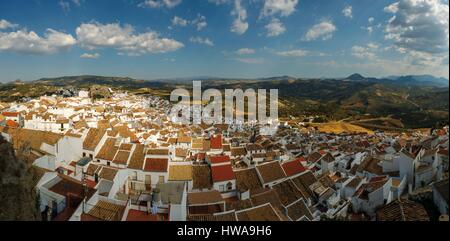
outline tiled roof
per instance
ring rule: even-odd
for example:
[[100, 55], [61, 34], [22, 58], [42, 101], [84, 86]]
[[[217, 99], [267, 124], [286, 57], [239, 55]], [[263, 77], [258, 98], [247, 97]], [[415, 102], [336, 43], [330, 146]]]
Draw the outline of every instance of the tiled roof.
[[188, 193], [188, 205], [196, 205], [213, 204], [221, 202], [225, 202], [221, 195], [216, 189], [212, 191], [198, 192], [194, 192]]
[[421, 204], [405, 199], [398, 199], [386, 205], [385, 205], [378, 209], [376, 213], [377, 221], [430, 221], [429, 217], [426, 210]]
[[296, 159], [296, 160], [283, 163], [282, 166], [283, 169], [287, 176], [289, 177], [303, 172], [307, 170], [306, 169], [301, 163], [301, 159]]
[[192, 179], [192, 165], [173, 165], [169, 167], [169, 181], [191, 181]]
[[142, 170], [143, 168], [145, 157], [145, 152], [144, 154], [145, 149], [144, 145], [140, 144], [137, 144], [135, 149], [132, 155], [131, 156], [128, 166], [128, 168], [138, 170]]
[[278, 161], [274, 161], [269, 163], [263, 164], [256, 167], [258, 172], [260, 175], [264, 184], [267, 183], [279, 180], [285, 178], [286, 176], [279, 162]]
[[193, 168], [193, 189], [208, 189], [212, 187], [213, 186], [212, 181], [211, 174], [211, 170], [209, 166], [207, 165], [194, 165]]
[[151, 172], [167, 172], [168, 166], [168, 159], [159, 158], [147, 158], [145, 162], [144, 171]]
[[249, 168], [251, 169], [240, 170], [235, 172], [237, 188], [240, 192], [244, 192], [248, 190], [253, 190], [262, 188], [262, 185], [259, 179], [257, 172], [255, 168]]
[[213, 182], [218, 182], [234, 180], [235, 178], [235, 176], [231, 165], [223, 165], [219, 166], [213, 166], [211, 167], [212, 177]]
[[93, 151], [97, 146], [101, 140], [104, 135], [106, 131], [102, 129], [90, 128], [92, 129], [89, 129], [88, 133], [83, 143], [83, 149]]

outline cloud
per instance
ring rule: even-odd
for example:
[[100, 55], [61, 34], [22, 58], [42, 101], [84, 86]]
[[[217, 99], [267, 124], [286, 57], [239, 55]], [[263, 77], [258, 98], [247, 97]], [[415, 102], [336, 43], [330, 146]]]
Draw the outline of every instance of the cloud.
[[303, 57], [309, 55], [310, 52], [305, 50], [295, 49], [297, 50], [293, 50], [277, 52], [276, 54], [283, 57]]
[[374, 52], [375, 51], [378, 49], [378, 45], [377, 45], [373, 43], [370, 43], [365, 46], [366, 47], [356, 45], [352, 47], [351, 52], [352, 50], [352, 55], [360, 59], [376, 60], [377, 56]]
[[60, 0], [58, 3], [61, 8], [62, 8], [64, 12], [66, 12], [70, 11], [70, 3], [62, 0]]
[[242, 48], [234, 52], [238, 55], [247, 55], [254, 54], [257, 52], [253, 49], [247, 48]]
[[184, 27], [188, 25], [188, 20], [182, 18], [177, 16], [175, 16], [172, 20], [172, 25], [175, 26], [180, 26]]
[[156, 8], [160, 8], [164, 7], [168, 8], [172, 8], [180, 4], [181, 4], [182, 0], [144, 0], [146, 1], [142, 2], [138, 5], [139, 7]]
[[90, 59], [97, 59], [101, 56], [100, 55], [99, 53], [88, 54], [90, 53], [85, 53], [80, 56], [81, 58]]
[[78, 7], [80, 7], [82, 2], [84, 1], [82, 0], [71, 0], [70, 2], [68, 1], [60, 0], [58, 3], [58, 4], [63, 10], [63, 11], [67, 13], [68, 12], [71, 10], [71, 3], [77, 6]]
[[264, 63], [264, 59], [260, 58], [237, 58], [233, 59], [235, 60], [242, 63], [251, 64], [260, 64]]
[[241, 0], [235, 0], [235, 6], [233, 12], [232, 10], [232, 15], [236, 17], [231, 28], [231, 32], [241, 35], [245, 33], [248, 30], [249, 26], [248, 22], [246, 21], [247, 19], [247, 13], [246, 9], [241, 6]]
[[337, 29], [333, 22], [328, 20], [325, 20], [320, 23], [313, 26], [306, 34], [303, 39], [306, 41], [310, 41], [318, 39], [327, 40], [331, 39], [333, 36], [333, 34]]
[[448, 52], [449, 48], [449, 8], [447, 4], [440, 0], [402, 0], [386, 7], [385, 11], [393, 14], [385, 29], [386, 34], [385, 39], [393, 41], [394, 46], [401, 52], [407, 52], [412, 51], [425, 54], [434, 54]]
[[13, 28], [17, 28], [18, 26], [18, 24], [14, 24], [2, 19], [1, 21], [0, 19], [0, 30]]
[[191, 37], [190, 40], [193, 43], [201, 44], [209, 46], [214, 46], [214, 45], [213, 41], [208, 38], [196, 37]]
[[374, 17], [370, 17], [369, 16], [368, 21], [370, 24], [374, 22], [375, 18]]
[[296, 7], [299, 1], [297, 0], [264, 0], [264, 6], [261, 15], [261, 17], [273, 16], [274, 15], [279, 14], [284, 17], [291, 15], [296, 9]]
[[344, 16], [349, 18], [353, 18], [353, 13], [352, 13], [353, 11], [352, 6], [348, 5], [350, 6], [346, 6], [342, 11], [342, 12]]
[[286, 31], [286, 29], [282, 22], [278, 19], [274, 18], [276, 19], [272, 19], [272, 21], [268, 24], [265, 27], [267, 31], [267, 36], [269, 37], [273, 37], [278, 36], [282, 34]]
[[17, 53], [37, 55], [44, 54], [52, 54], [67, 50], [78, 42], [71, 35], [51, 29], [47, 29], [43, 37], [39, 36], [39, 35], [32, 31], [23, 30], [19, 30], [14, 32], [0, 32], [0, 52], [13, 52]]
[[79, 44], [84, 48], [90, 50], [101, 48], [113, 48], [119, 51], [122, 55], [137, 56], [146, 54], [150, 54], [172, 52], [184, 47], [182, 43], [173, 39], [161, 38], [158, 33], [153, 31], [142, 33], [135, 33], [134, 28], [130, 25], [120, 26], [122, 25], [116, 23], [110, 24], [103, 24], [95, 22], [80, 25], [76, 30], [76, 32]]
[[188, 25], [192, 25], [196, 27], [197, 31], [200, 31], [207, 26], [207, 24], [206, 17], [202, 15], [198, 14], [196, 19], [192, 20], [192, 21], [184, 19], [180, 17], [176, 16], [172, 19], [172, 26], [176, 26], [185, 27]]
[[206, 17], [202, 15], [198, 14], [197, 18], [196, 19], [192, 21], [192, 24], [196, 26], [197, 31], [200, 31], [207, 26], [207, 24]]

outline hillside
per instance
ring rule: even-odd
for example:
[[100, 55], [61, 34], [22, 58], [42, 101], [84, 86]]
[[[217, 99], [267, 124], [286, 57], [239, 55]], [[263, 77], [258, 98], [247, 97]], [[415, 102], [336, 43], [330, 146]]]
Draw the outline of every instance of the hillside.
[[[214, 88], [222, 90], [227, 89], [278, 89], [280, 100], [280, 116], [306, 116], [317, 115], [326, 120], [339, 120], [356, 121], [368, 115], [372, 118], [389, 118], [400, 121], [405, 128], [433, 127], [438, 123], [448, 123], [449, 101], [449, 86], [443, 87], [444, 79], [424, 76], [394, 77], [380, 79], [372, 78], [367, 78], [359, 74], [354, 74], [346, 78], [340, 79], [297, 79], [289, 76], [255, 79], [231, 79], [204, 77], [202, 84], [203, 89]], [[124, 90], [137, 94], [154, 94], [168, 99], [172, 90], [179, 87], [191, 89], [192, 83], [190, 78], [170, 80], [159, 80], [151, 81], [137, 80], [125, 77], [113, 77], [87, 76], [78, 76], [42, 79], [31, 82], [16, 82], [0, 85], [0, 100], [5, 102], [19, 100], [24, 97], [36, 98], [44, 94], [52, 94], [63, 88], [89, 88], [93, 86], [106, 86], [116, 89]]]
[[39, 215], [37, 196], [34, 188], [40, 176], [37, 170], [29, 165], [19, 156], [15, 156], [14, 152], [10, 143], [6, 142], [0, 135], [0, 217], [0, 221], [27, 221], [40, 220], [40, 213]]

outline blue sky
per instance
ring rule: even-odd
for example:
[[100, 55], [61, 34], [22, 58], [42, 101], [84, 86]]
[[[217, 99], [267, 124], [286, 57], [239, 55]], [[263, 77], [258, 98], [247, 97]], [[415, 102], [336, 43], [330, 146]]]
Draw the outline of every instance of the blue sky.
[[300, 77], [344, 77], [356, 72], [369, 76], [379, 77], [391, 75], [426, 74], [448, 77], [448, 0], [275, 0], [22, 0], [8, 1], [0, 1], [0, 81], [9, 81], [17, 79], [30, 80], [46, 77], [87, 74], [114, 76], [126, 76], [143, 79], [203, 76], [252, 78], [285, 75]]

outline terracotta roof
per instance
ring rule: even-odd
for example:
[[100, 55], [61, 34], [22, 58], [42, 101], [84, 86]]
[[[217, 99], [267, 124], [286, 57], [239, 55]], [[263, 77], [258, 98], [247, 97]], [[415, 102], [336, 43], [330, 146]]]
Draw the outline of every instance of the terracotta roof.
[[225, 155], [218, 155], [216, 156], [208, 156], [209, 159], [212, 164], [214, 164], [229, 163], [230, 161], [230, 157]]
[[147, 151], [147, 155], [169, 155], [169, 150], [167, 149], [150, 149]]
[[211, 167], [212, 177], [213, 182], [220, 182], [234, 180], [235, 178], [235, 176], [231, 165], [223, 165], [219, 166], [213, 166]]
[[115, 164], [119, 164], [126, 165], [130, 156], [131, 153], [128, 151], [118, 151], [113, 161]]
[[273, 188], [277, 193], [280, 198], [280, 200], [285, 207], [295, 202], [304, 197], [301, 192], [294, 184], [291, 180], [286, 180], [286, 181], [276, 184]]
[[309, 187], [316, 182], [317, 182], [317, 180], [313, 173], [310, 171], [306, 171], [308, 172], [303, 173], [297, 177], [292, 179], [292, 181], [295, 185], [302, 193], [306, 198], [310, 198], [314, 197], [314, 193], [313, 192]]
[[301, 160], [300, 158], [293, 161], [286, 162], [282, 164], [282, 167], [287, 176], [289, 177], [303, 172], [307, 170], [306, 169], [301, 163], [302, 158]]
[[262, 188], [262, 185], [259, 179], [257, 172], [255, 168], [251, 168], [251, 169], [240, 170], [235, 172], [237, 188], [240, 192], [244, 192], [248, 190], [253, 190]]
[[212, 191], [200, 192], [194, 192], [188, 193], [188, 205], [198, 205], [213, 204], [221, 202], [225, 202], [221, 195], [219, 191], [215, 190]]
[[142, 170], [143, 168], [145, 157], [145, 152], [144, 154], [145, 148], [145, 146], [141, 144], [137, 144], [133, 153], [131, 156], [128, 166], [128, 168], [139, 170]]
[[222, 149], [222, 136], [220, 135], [216, 135], [218, 136], [211, 137], [210, 142], [211, 140], [211, 149]]
[[279, 162], [278, 161], [274, 161], [269, 163], [263, 164], [256, 167], [257, 170], [261, 177], [264, 184], [267, 183], [279, 180], [285, 178], [286, 176]]
[[251, 200], [254, 206], [257, 206], [269, 203], [274, 207], [280, 209], [284, 208], [283, 207], [283, 204], [282, 204], [279, 196], [275, 190], [271, 189], [258, 193], [251, 196]]
[[102, 167], [100, 173], [99, 172], [99, 177], [110, 181], [113, 181], [118, 171], [119, 170], [107, 167]]
[[194, 165], [193, 168], [193, 189], [208, 189], [212, 187], [213, 186], [212, 181], [211, 174], [211, 170], [209, 166], [207, 165]]
[[307, 217], [310, 221], [314, 219], [310, 210], [306, 205], [303, 199], [298, 200], [298, 201], [287, 208], [287, 215], [291, 220], [296, 221], [302, 218], [303, 217]]
[[97, 159], [101, 159], [109, 161], [113, 161], [114, 158], [119, 148], [120, 147], [116, 146], [116, 141], [118, 141], [114, 138], [108, 138], [105, 142], [104, 144], [97, 155], [94, 157]]
[[386, 205], [385, 205], [378, 209], [376, 213], [377, 221], [430, 221], [429, 217], [426, 210], [421, 204], [405, 199], [398, 199]]
[[192, 166], [190, 165], [173, 165], [169, 167], [169, 181], [191, 181], [193, 176], [192, 173]]
[[240, 221], [282, 221], [282, 220], [274, 209], [270, 204], [266, 204], [253, 208], [244, 210], [236, 212], [237, 220]]
[[106, 131], [103, 129], [98, 129], [93, 128], [89, 129], [88, 133], [83, 143], [83, 149], [93, 151], [97, 146], [101, 140], [104, 135]]
[[126, 207], [108, 202], [100, 200], [99, 200], [95, 206], [88, 212], [88, 216], [89, 215], [97, 219], [107, 221], [119, 221], [121, 220], [124, 213]]
[[144, 171], [151, 172], [167, 172], [168, 166], [168, 159], [147, 158], [145, 162]]
[[237, 147], [235, 148], [231, 148], [231, 156], [245, 156], [247, 153], [246, 149], [243, 147]]
[[48, 132], [33, 130], [17, 128], [8, 128], [8, 133], [11, 136], [13, 145], [16, 150], [21, 148], [29, 144], [32, 149], [39, 152], [44, 152], [40, 149], [42, 144], [45, 143], [50, 145], [54, 145], [64, 136], [59, 134]]

